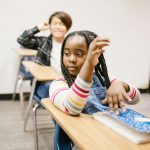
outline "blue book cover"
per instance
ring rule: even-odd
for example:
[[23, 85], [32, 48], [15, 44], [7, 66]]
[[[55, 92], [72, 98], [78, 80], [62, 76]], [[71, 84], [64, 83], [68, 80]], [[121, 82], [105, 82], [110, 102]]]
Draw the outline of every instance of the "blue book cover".
[[119, 115], [115, 114], [112, 110], [111, 112], [108, 107], [102, 105], [98, 105], [96, 106], [100, 111], [104, 112], [113, 118], [118, 120], [124, 124], [138, 131], [139, 132], [146, 133], [150, 133], [150, 118], [148, 118], [148, 117], [133, 110], [128, 108], [127, 107], [125, 112], [123, 112], [120, 108], [119, 111]]

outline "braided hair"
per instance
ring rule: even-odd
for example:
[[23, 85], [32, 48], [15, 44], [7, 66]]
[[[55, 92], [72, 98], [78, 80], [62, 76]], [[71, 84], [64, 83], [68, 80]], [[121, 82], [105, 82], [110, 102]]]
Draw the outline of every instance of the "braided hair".
[[[85, 30], [83, 31], [76, 31], [72, 32], [66, 36], [66, 37], [62, 45], [61, 54], [61, 70], [65, 79], [67, 82], [69, 87], [74, 83], [75, 79], [76, 78], [70, 75], [70, 74], [64, 65], [63, 61], [63, 57], [64, 49], [67, 39], [72, 36], [79, 35], [85, 38], [88, 48], [90, 44], [97, 36], [94, 32], [90, 32], [90, 31]], [[107, 90], [109, 88], [110, 84], [110, 80], [108, 76], [107, 65], [106, 67], [105, 59], [103, 54], [101, 54], [99, 58], [99, 62], [98, 63], [95, 67], [95, 73], [99, 80], [102, 85], [102, 86], [106, 86]]]

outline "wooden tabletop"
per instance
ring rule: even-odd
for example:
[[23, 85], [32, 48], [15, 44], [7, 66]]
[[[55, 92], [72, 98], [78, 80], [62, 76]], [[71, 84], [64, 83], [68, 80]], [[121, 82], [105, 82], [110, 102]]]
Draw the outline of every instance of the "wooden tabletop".
[[52, 67], [48, 66], [43, 66], [36, 63], [32, 61], [23, 61], [22, 63], [28, 71], [30, 71], [35, 78], [39, 81], [44, 81], [53, 80], [59, 77], [60, 76]]
[[45, 108], [49, 111], [52, 116], [57, 122], [64, 130], [70, 137], [79, 147], [79, 149], [88, 150], [150, 150], [150, 143], [137, 145], [129, 141], [118, 134], [117, 134], [110, 129], [106, 127], [102, 124], [91, 117], [92, 116], [82, 114], [79, 116], [72, 116], [68, 115], [61, 111], [52, 104], [49, 99], [42, 99], [42, 103]]
[[32, 49], [20, 48], [15, 48], [14, 50], [21, 56], [35, 56], [37, 54], [37, 50]]

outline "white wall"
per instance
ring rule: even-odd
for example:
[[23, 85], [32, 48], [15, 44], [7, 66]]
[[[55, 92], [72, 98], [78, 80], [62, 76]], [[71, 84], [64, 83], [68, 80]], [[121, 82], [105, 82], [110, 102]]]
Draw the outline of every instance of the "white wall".
[[[55, 11], [62, 10], [68, 12], [72, 16], [74, 24], [71, 30], [87, 29], [95, 32], [101, 35], [108, 36], [111, 41], [110, 47], [106, 49], [105, 55], [107, 60], [109, 70], [120, 78], [129, 82], [139, 87], [148, 82], [149, 73], [150, 69], [150, 31], [150, 0], [82, 0], [16, 0], [6, 0], [0, 2], [0, 19], [1, 17], [0, 26], [0, 86], [0, 94], [11, 93], [12, 94], [17, 70], [18, 60], [18, 56], [11, 48], [18, 46], [16, 39], [24, 30], [40, 24], [44, 21], [48, 19], [49, 15]], [[45, 33], [46, 35], [49, 33]]]

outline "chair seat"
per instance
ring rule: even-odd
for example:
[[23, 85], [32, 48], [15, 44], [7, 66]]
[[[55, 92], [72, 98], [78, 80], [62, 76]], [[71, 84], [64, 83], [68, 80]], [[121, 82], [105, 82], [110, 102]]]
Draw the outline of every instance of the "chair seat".
[[33, 75], [31, 73], [24, 70], [20, 70], [20, 73], [24, 80], [32, 80], [33, 79]]

